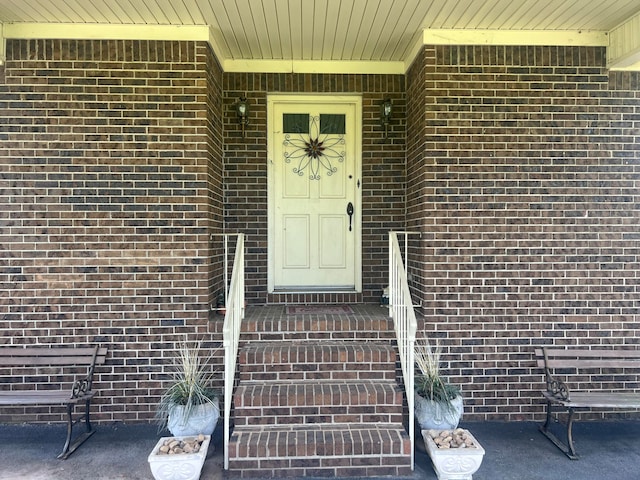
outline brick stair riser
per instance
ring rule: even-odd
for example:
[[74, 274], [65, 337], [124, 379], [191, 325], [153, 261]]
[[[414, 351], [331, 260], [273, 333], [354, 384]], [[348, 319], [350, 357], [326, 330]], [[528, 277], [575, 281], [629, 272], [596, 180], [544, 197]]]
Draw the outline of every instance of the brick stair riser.
[[380, 363], [395, 363], [396, 357], [394, 346], [388, 343], [365, 343], [345, 341], [335, 342], [310, 342], [306, 343], [290, 342], [272, 342], [250, 343], [243, 346], [240, 355], [240, 364], [263, 363], [298, 363], [302, 362], [329, 363], [359, 363], [365, 361]]
[[306, 347], [298, 345], [290, 346], [284, 345], [279, 346], [257, 347], [247, 347], [240, 352], [240, 380], [262, 382], [272, 380], [284, 381], [301, 380], [379, 380], [396, 381], [396, 355], [394, 350], [385, 345], [370, 345], [363, 348], [352, 345], [314, 345]]
[[332, 477], [343, 478], [349, 477], [362, 478], [387, 477], [410, 477], [413, 473], [405, 457], [369, 457], [349, 458], [286, 459], [278, 460], [230, 460], [229, 469], [231, 476], [241, 478], [263, 478], [267, 477], [278, 478]]
[[387, 413], [373, 412], [352, 412], [350, 408], [331, 407], [319, 408], [306, 407], [308, 409], [244, 409], [236, 414], [234, 424], [238, 426], [257, 425], [290, 425], [324, 423], [392, 423], [401, 424], [403, 419], [402, 412], [391, 412]]
[[261, 382], [278, 381], [282, 382], [293, 381], [368, 381], [377, 380], [392, 381], [396, 380], [395, 373], [386, 371], [382, 373], [371, 371], [328, 371], [320, 370], [304, 371], [297, 370], [289, 372], [268, 371], [260, 372], [250, 372], [244, 371], [240, 373], [239, 378], [241, 381], [252, 382]]
[[339, 423], [334, 425], [324, 425], [306, 428], [299, 426], [294, 427], [253, 429], [240, 427], [235, 429], [232, 435], [229, 453], [230, 458], [238, 459], [247, 458], [258, 458], [281, 459], [295, 457], [301, 458], [318, 456], [339, 457], [352, 455], [365, 456], [391, 456], [409, 454], [411, 445], [408, 437], [403, 430], [390, 426], [379, 430], [376, 425], [361, 424], [354, 426], [344, 426], [343, 430]]
[[298, 385], [287, 383], [242, 384], [236, 390], [234, 401], [235, 408], [263, 406], [313, 406], [334, 405], [373, 406], [402, 404], [403, 395], [401, 389], [390, 382], [385, 383], [379, 381], [367, 383], [313, 383]]
[[391, 341], [395, 339], [393, 333], [381, 332], [354, 332], [350, 331], [342, 332], [296, 332], [282, 331], [280, 332], [256, 332], [242, 333], [242, 340], [250, 342], [298, 341], [336, 341], [340, 340], [363, 341]]
[[350, 318], [306, 319], [299, 319], [255, 320], [244, 320], [242, 327], [242, 339], [249, 341], [318, 340], [358, 340], [369, 341], [382, 340], [389, 341], [395, 338], [392, 320], [384, 319], [354, 319]]
[[280, 384], [241, 385], [237, 388], [234, 399], [236, 425], [253, 425], [309, 423], [401, 423], [403, 410], [403, 394], [396, 385], [375, 383], [377, 384], [314, 384], [302, 385]]
[[402, 429], [378, 429], [373, 426], [369, 429], [364, 425], [355, 429], [335, 430], [319, 427], [315, 430], [265, 430], [252, 433], [241, 428], [234, 432], [230, 446], [230, 471], [248, 477], [255, 476], [259, 471], [264, 476], [362, 476], [369, 477], [410, 475], [410, 440]]

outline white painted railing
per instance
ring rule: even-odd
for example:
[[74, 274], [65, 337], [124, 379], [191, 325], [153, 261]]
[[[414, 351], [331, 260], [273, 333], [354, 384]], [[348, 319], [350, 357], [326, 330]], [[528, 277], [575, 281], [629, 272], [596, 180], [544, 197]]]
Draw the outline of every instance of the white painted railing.
[[409, 417], [408, 421], [409, 435], [411, 443], [411, 465], [414, 469], [414, 436], [415, 432], [414, 409], [415, 394], [414, 389], [414, 350], [417, 326], [413, 303], [408, 284], [406, 269], [402, 257], [402, 253], [400, 249], [398, 236], [404, 236], [404, 251], [406, 257], [408, 250], [408, 236], [414, 234], [419, 235], [419, 232], [389, 232], [389, 315], [393, 320], [406, 393]]
[[224, 361], [224, 467], [226, 471], [229, 466], [230, 420], [233, 391], [234, 387], [241, 325], [245, 312], [245, 302], [244, 293], [245, 289], [244, 266], [244, 234], [238, 233], [237, 238], [231, 280], [227, 291], [227, 273], [228, 235], [225, 235], [225, 260], [224, 264], [225, 272], [225, 314], [223, 331]]

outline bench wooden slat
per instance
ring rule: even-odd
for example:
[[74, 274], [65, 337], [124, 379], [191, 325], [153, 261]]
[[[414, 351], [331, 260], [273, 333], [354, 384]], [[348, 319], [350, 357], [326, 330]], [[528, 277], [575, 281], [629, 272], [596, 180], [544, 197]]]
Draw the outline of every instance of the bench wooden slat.
[[[582, 369], [595, 368], [604, 368], [608, 369], [623, 368], [640, 368], [640, 359], [635, 361], [627, 360], [615, 360], [611, 359], [607, 360], [582, 360], [578, 359], [564, 360], [558, 360], [548, 359], [546, 365], [547, 367], [556, 369], [567, 368], [578, 368]], [[543, 368], [545, 365], [544, 360], [537, 365]]]
[[82, 396], [72, 399], [69, 391], [51, 390], [53, 391], [4, 391], [0, 392], [0, 405], [61, 405], [69, 403], [75, 404], [86, 401], [94, 396], [94, 392], [89, 392]]
[[545, 364], [544, 354], [542, 349], [535, 349], [536, 361], [537, 366], [541, 368], [547, 367], [556, 369], [557, 368], [640, 368], [640, 350], [622, 350], [616, 351], [596, 349], [595, 350], [577, 349], [546, 349], [547, 360]]
[[[0, 356], [32, 356], [36, 357], [43, 356], [56, 356], [74, 354], [81, 355], [92, 356], [94, 352], [94, 348], [88, 347], [30, 347], [8, 346], [3, 346], [0, 349]], [[104, 347], [102, 350], [106, 350]]]
[[[608, 358], [636, 358], [640, 359], [640, 350], [635, 349], [625, 350], [586, 349], [577, 348], [569, 349], [547, 348], [546, 351], [548, 357], [560, 357], [581, 358], [585, 357]], [[543, 356], [543, 349], [536, 347], [535, 352], [537, 356]]]
[[547, 392], [543, 392], [544, 396], [555, 403], [568, 407], [579, 408], [640, 408], [640, 394], [624, 392], [572, 392], [568, 400], [560, 400]]
[[85, 367], [92, 364], [93, 357], [78, 357], [28, 357], [0, 357], [0, 366], [25, 366], [23, 367], [50, 365], [53, 366], [61, 366], [76, 365], [81, 367]]
[[[70, 365], [87, 366], [92, 364], [94, 349], [90, 348], [43, 348], [33, 347], [29, 348], [11, 347], [0, 347], [0, 366], [41, 366], [45, 365], [58, 366], [66, 366]], [[107, 348], [101, 346], [98, 350], [95, 362], [96, 365], [101, 365], [105, 363], [106, 358]]]

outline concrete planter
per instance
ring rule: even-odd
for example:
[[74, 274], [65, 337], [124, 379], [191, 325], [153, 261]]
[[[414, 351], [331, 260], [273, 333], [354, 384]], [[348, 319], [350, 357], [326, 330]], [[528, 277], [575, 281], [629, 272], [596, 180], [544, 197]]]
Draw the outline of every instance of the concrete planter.
[[180, 440], [187, 437], [162, 437], [155, 446], [148, 458], [151, 471], [155, 480], [198, 480], [200, 476], [203, 465], [205, 461], [211, 437], [206, 435], [199, 451], [195, 453], [163, 454], [159, 453], [159, 449], [163, 445], [165, 440], [172, 438]]
[[173, 436], [191, 436], [200, 434], [211, 435], [214, 431], [219, 418], [219, 401], [216, 397], [213, 404], [206, 403], [194, 407], [190, 415], [185, 418], [184, 411], [185, 407], [180, 405], [176, 405], [172, 407], [169, 414], [167, 427]]
[[427, 451], [431, 459], [435, 471], [439, 480], [472, 480], [472, 475], [477, 471], [481, 464], [485, 451], [473, 436], [467, 431], [464, 432], [470, 437], [474, 444], [474, 447], [460, 448], [440, 448], [434, 441], [431, 434], [432, 430], [421, 430]]
[[456, 428], [463, 414], [463, 400], [460, 395], [447, 404], [440, 403], [423, 397], [416, 393], [415, 398], [414, 414], [422, 430], [427, 430], [432, 429], [439, 430], [452, 429]]

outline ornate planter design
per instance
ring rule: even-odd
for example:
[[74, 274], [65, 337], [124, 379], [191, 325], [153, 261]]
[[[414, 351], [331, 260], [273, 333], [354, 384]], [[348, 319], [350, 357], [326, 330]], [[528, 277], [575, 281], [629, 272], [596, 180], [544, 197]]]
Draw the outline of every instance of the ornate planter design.
[[155, 446], [148, 458], [148, 460], [153, 476], [156, 480], [198, 480], [200, 476], [203, 465], [205, 461], [211, 437], [207, 434], [198, 452], [194, 453], [163, 454], [159, 452], [160, 447], [164, 444], [165, 440], [170, 439], [182, 440], [188, 437], [162, 437]]
[[485, 451], [477, 441], [468, 431], [464, 431], [470, 438], [475, 446], [463, 448], [440, 448], [434, 441], [431, 434], [432, 430], [422, 430], [422, 433], [427, 451], [432, 461], [433, 466], [439, 480], [472, 480], [472, 475], [477, 471], [481, 464]]

